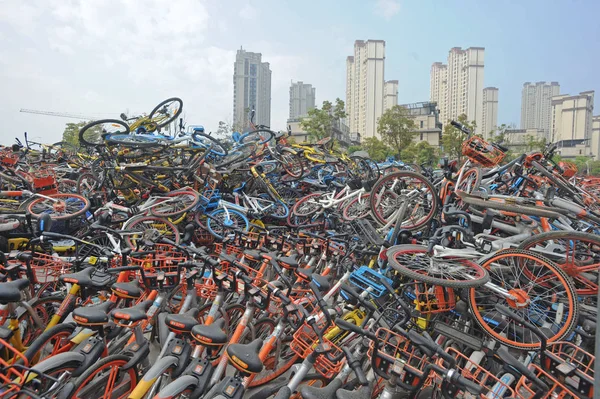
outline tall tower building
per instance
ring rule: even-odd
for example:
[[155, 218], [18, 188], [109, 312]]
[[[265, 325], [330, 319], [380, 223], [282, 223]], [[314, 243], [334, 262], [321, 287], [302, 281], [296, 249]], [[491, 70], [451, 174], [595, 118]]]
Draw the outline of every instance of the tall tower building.
[[256, 53], [248, 52], [240, 48], [237, 52], [233, 75], [234, 89], [233, 114], [234, 120], [234, 127], [239, 130], [247, 130], [249, 126], [248, 114], [251, 109], [255, 111], [254, 123], [262, 125], [270, 126], [271, 100], [271, 70], [268, 62], [262, 62], [262, 57], [261, 53]]
[[290, 91], [289, 116], [290, 120], [299, 118], [307, 115], [309, 110], [313, 109], [315, 106], [315, 101], [316, 89], [310, 84], [306, 84], [300, 81], [291, 84]]
[[558, 82], [538, 82], [534, 83], [526, 82], [523, 86], [522, 92], [521, 119], [520, 125], [521, 129], [539, 129], [544, 130], [546, 137], [550, 138], [552, 97], [560, 95], [560, 86]]
[[481, 47], [471, 47], [464, 50], [459, 47], [450, 49], [446, 65], [439, 62], [433, 63], [430, 73], [430, 100], [437, 102], [440, 110], [440, 120], [444, 123], [451, 119], [455, 119], [462, 114], [466, 114], [469, 121], [475, 121], [477, 125], [476, 132], [480, 132], [483, 121], [484, 55], [485, 50]]
[[384, 77], [385, 45], [384, 40], [356, 40], [354, 47], [354, 56], [348, 57], [347, 62], [346, 105], [346, 111], [348, 115], [348, 123], [351, 133], [360, 133], [362, 138], [379, 137], [377, 130], [377, 123], [384, 110], [384, 88], [385, 84]]
[[482, 123], [480, 132], [485, 139], [489, 138], [490, 132], [496, 129], [497, 125], [498, 115], [498, 88], [492, 87], [488, 87], [483, 89], [482, 117]]
[[384, 82], [384, 101], [383, 108], [384, 112], [389, 109], [397, 105], [398, 105], [398, 80], [392, 80]]

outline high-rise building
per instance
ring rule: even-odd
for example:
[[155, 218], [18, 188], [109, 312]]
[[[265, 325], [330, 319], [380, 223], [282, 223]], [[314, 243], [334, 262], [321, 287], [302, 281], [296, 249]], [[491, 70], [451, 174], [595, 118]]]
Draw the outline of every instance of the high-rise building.
[[488, 87], [483, 89], [482, 117], [482, 123], [480, 132], [485, 139], [489, 138], [490, 132], [496, 129], [497, 125], [498, 115], [498, 88], [492, 87]]
[[298, 82], [292, 82], [290, 89], [289, 118], [291, 121], [307, 115], [309, 110], [313, 109], [315, 106], [315, 101], [316, 89], [310, 84], [306, 84], [300, 81]]
[[552, 98], [560, 94], [560, 86], [558, 82], [535, 82], [537, 83], [526, 82], [523, 86], [522, 93], [521, 114], [520, 129], [539, 129], [544, 130], [548, 139], [550, 132], [551, 120]]
[[356, 40], [354, 47], [354, 55], [347, 58], [346, 108], [348, 125], [351, 133], [359, 133], [363, 139], [370, 137], [379, 137], [377, 130], [377, 123], [384, 110], [384, 76], [385, 42], [381, 40]]
[[234, 120], [234, 127], [239, 130], [245, 130], [249, 128], [249, 122], [248, 115], [250, 111], [255, 110], [254, 124], [270, 126], [271, 100], [271, 70], [268, 62], [262, 62], [262, 57], [261, 53], [248, 52], [240, 48], [237, 52], [233, 75], [234, 89], [233, 114]]
[[599, 160], [600, 154], [600, 114], [592, 117], [592, 136], [590, 142], [591, 152], [596, 160]]
[[564, 157], [591, 156], [591, 144], [593, 124], [594, 91], [586, 91], [574, 96], [566, 95], [559, 95], [552, 98], [551, 104], [552, 108], [551, 112], [550, 141], [557, 144], [560, 155]]
[[398, 80], [391, 80], [384, 83], [384, 99], [383, 110], [385, 111], [397, 105], [398, 105]]
[[438, 103], [440, 111], [440, 120], [444, 123], [455, 118], [464, 113], [469, 121], [475, 121], [477, 126], [476, 133], [481, 131], [483, 112], [484, 64], [484, 47], [471, 47], [464, 50], [459, 47], [450, 49], [446, 65], [439, 62], [433, 63], [430, 73], [430, 101]]

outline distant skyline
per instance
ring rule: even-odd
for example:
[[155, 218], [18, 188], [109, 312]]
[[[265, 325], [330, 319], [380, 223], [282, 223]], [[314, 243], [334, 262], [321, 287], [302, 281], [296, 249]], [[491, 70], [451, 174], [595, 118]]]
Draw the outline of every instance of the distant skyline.
[[219, 121], [233, 122], [232, 108], [233, 98], [232, 66], [237, 48], [260, 53], [272, 70], [272, 97], [271, 124], [273, 129], [284, 129], [289, 111], [289, 80], [309, 82], [318, 89], [316, 104], [345, 97], [346, 56], [352, 53], [355, 39], [386, 40], [385, 80], [398, 79], [398, 104], [428, 101], [430, 67], [433, 62], [444, 60], [452, 47], [485, 47], [485, 85], [499, 88], [501, 95], [498, 112], [498, 123], [520, 125], [521, 92], [524, 82], [559, 81], [562, 93], [576, 93], [600, 89], [600, 24], [596, 21], [600, 11], [600, 2], [590, 0], [574, 2], [522, 1], [483, 2], [475, 0], [446, 2], [427, 0], [416, 2], [389, 0], [304, 1], [299, 3], [279, 0], [248, 1], [184, 0], [169, 2], [158, 0], [137, 1], [37, 0], [26, 1], [0, 0], [0, 93], [1, 143], [8, 144], [27, 130], [33, 138], [49, 142], [60, 140], [65, 123], [76, 120], [18, 113], [20, 108], [80, 113], [98, 117], [117, 117], [122, 112], [148, 112], [163, 99], [177, 95], [184, 100], [184, 111], [188, 124], [204, 124], [208, 131], [216, 131]]

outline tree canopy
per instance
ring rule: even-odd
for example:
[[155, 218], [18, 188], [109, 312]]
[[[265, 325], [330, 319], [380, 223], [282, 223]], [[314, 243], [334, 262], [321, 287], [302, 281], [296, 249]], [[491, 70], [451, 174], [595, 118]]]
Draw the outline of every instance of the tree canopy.
[[416, 129], [416, 125], [413, 119], [409, 114], [407, 109], [398, 105], [397, 105], [385, 111], [378, 121], [378, 132], [381, 136], [384, 143], [391, 147], [397, 155], [400, 155], [403, 149], [409, 146], [412, 142], [415, 135], [417, 134]]
[[334, 124], [341, 119], [346, 117], [346, 113], [344, 109], [345, 105], [343, 100], [337, 98], [334, 104], [329, 101], [324, 101], [321, 108], [316, 107], [308, 111], [308, 116], [300, 119], [300, 125], [303, 130], [308, 133], [311, 142], [317, 141], [323, 138], [331, 136]]

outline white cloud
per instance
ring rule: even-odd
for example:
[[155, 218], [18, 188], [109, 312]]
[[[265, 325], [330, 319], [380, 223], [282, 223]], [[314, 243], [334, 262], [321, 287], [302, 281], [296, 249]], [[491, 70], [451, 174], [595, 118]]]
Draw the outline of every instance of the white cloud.
[[383, 17], [384, 19], [389, 20], [397, 14], [400, 10], [401, 6], [399, 0], [377, 0], [375, 3], [374, 13], [379, 16]]

